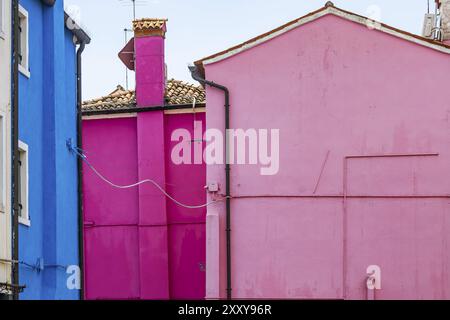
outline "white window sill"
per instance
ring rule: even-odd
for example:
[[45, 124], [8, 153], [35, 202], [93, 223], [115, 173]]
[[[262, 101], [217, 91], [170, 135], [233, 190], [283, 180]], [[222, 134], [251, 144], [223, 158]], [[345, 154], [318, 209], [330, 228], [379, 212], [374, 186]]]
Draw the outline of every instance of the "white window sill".
[[28, 219], [24, 219], [26, 218], [19, 217], [19, 223], [27, 227], [31, 227], [31, 221]]
[[28, 70], [21, 65], [19, 65], [19, 72], [23, 74], [25, 77], [29, 79], [31, 75], [29, 70]]

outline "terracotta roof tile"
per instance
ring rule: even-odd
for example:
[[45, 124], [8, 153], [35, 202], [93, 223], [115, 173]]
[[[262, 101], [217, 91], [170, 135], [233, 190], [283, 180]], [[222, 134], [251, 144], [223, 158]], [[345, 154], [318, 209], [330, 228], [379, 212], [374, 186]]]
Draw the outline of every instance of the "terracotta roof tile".
[[[132, 108], [136, 107], [136, 99], [134, 90], [127, 90], [119, 85], [116, 89], [108, 95], [103, 97], [83, 102], [82, 108], [83, 112], [104, 111], [108, 111]], [[182, 81], [172, 79], [167, 81], [165, 98], [166, 97], [166, 105], [181, 105], [193, 103], [195, 97], [196, 103], [201, 104], [206, 102], [204, 89], [200, 86], [186, 83]]]
[[197, 86], [192, 84], [188, 84], [182, 81], [172, 79], [167, 82], [166, 89], [166, 100], [169, 105], [173, 105], [188, 104], [193, 103], [195, 97], [196, 103], [205, 103], [205, 91], [201, 86]]

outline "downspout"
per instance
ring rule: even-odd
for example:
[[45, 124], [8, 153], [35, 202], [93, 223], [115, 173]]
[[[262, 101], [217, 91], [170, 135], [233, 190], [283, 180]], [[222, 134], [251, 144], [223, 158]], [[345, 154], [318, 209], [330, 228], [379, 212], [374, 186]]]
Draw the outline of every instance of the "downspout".
[[[91, 40], [88, 34], [66, 13], [64, 13], [66, 27], [73, 33], [76, 40], [75, 44], [79, 46], [76, 53], [76, 72], [77, 82], [76, 86], [77, 96], [76, 108], [77, 112], [77, 146], [80, 150], [82, 146], [82, 54], [85, 48], [86, 44], [89, 44]], [[77, 157], [77, 193], [78, 215], [78, 237], [80, 280], [80, 300], [83, 300], [85, 295], [84, 276], [84, 256], [83, 235], [84, 228], [83, 221], [83, 205], [82, 201], [83, 197], [82, 180], [82, 162], [81, 158]]]
[[188, 66], [193, 79], [199, 82], [203, 85], [207, 85], [220, 90], [224, 92], [225, 120], [225, 145], [226, 163], [225, 167], [226, 181], [226, 233], [227, 267], [227, 299], [232, 300], [231, 266], [231, 180], [230, 176], [231, 170], [229, 135], [228, 133], [230, 128], [230, 96], [228, 88], [226, 87], [207, 80], [203, 78], [199, 75], [197, 67], [193, 66]]
[[[12, 159], [13, 165], [12, 182], [13, 186], [12, 199], [13, 216], [12, 223], [12, 261], [19, 261], [19, 204], [18, 200], [19, 186], [18, 182], [19, 172], [19, 119], [19, 71], [19, 54], [18, 50], [19, 46], [19, 0], [12, 0], [13, 22], [13, 71], [12, 110]], [[19, 263], [12, 263], [13, 300], [19, 300]]]
[[[83, 194], [82, 181], [82, 159], [77, 156], [78, 180], [78, 242], [79, 250], [80, 284], [80, 300], [84, 300], [84, 252], [83, 235], [84, 237], [83, 213], [82, 192]], [[81, 41], [79, 47], [77, 51], [77, 146], [80, 150], [82, 147], [82, 79], [82, 54], [85, 48], [85, 42]]]

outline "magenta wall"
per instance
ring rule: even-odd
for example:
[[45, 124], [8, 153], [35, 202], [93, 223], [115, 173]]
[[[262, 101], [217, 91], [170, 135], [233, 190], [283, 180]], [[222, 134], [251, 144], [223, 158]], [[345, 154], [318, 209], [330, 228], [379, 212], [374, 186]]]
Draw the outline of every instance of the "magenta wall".
[[[206, 243], [205, 227], [206, 209], [187, 209], [180, 206], [171, 201], [167, 201], [167, 217], [169, 225], [169, 244], [170, 290], [172, 299], [203, 299], [205, 295]], [[171, 159], [171, 151], [176, 143], [171, 141], [172, 132], [179, 128], [186, 128], [194, 138], [194, 121], [199, 122], [200, 133], [205, 131], [205, 113], [196, 114], [186, 114], [172, 115], [165, 118], [165, 145], [166, 181], [167, 191], [177, 200], [190, 205], [198, 205], [206, 203], [206, 193], [204, 188], [206, 184], [206, 167], [204, 163], [199, 165], [193, 164], [175, 165]], [[204, 148], [205, 144], [200, 141], [193, 144], [199, 144]]]
[[[365, 27], [334, 16], [328, 15], [226, 60], [206, 66], [206, 79], [228, 86], [231, 93], [231, 124], [233, 128], [255, 128], [280, 129], [280, 172], [274, 176], [260, 176], [260, 166], [232, 166], [232, 278], [234, 298], [273, 298], [362, 299], [366, 297], [365, 283], [367, 266], [378, 264], [382, 271], [382, 290], [376, 293], [376, 299], [407, 299], [450, 298], [450, 280], [449, 267], [450, 208], [449, 203], [450, 181], [447, 177], [450, 169], [450, 108], [444, 86], [450, 79], [450, 60], [448, 55]], [[226, 292], [225, 208], [222, 203], [208, 208], [207, 225], [207, 298], [225, 297]], [[223, 93], [208, 87], [208, 128], [223, 129]], [[224, 167], [218, 165], [207, 167], [207, 181], [218, 181], [224, 189]], [[387, 155], [400, 154], [405, 157], [344, 159], [352, 155]], [[423, 153], [439, 153], [438, 157], [405, 156]]]
[[[203, 299], [205, 295], [205, 209], [191, 210], [182, 208], [169, 201], [150, 184], [128, 190], [114, 189], [100, 180], [85, 166], [83, 171], [85, 234], [85, 279], [87, 299]], [[170, 158], [172, 131], [183, 127], [193, 132], [194, 119], [204, 122], [204, 114], [180, 114], [166, 115], [160, 110], [117, 119], [83, 120], [83, 147], [92, 164], [103, 174], [117, 184], [129, 184], [146, 179], [154, 179], [179, 201], [195, 205], [205, 203], [206, 197], [204, 189], [206, 170], [204, 165], [174, 165]]]
[[[85, 269], [86, 299], [135, 299], [140, 296], [138, 256], [139, 258], [138, 233], [137, 227], [139, 220], [138, 189], [122, 190], [114, 189], [99, 180], [88, 167], [83, 166], [83, 199], [85, 234]], [[83, 121], [83, 147], [91, 163], [103, 174], [113, 181], [119, 184], [128, 184], [136, 182], [138, 178], [137, 165], [136, 118], [117, 119]]]

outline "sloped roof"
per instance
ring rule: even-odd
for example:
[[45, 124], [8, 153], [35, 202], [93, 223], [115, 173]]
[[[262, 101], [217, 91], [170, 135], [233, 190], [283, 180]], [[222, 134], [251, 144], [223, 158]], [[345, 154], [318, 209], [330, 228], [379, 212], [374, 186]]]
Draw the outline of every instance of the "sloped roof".
[[[134, 90], [127, 90], [119, 85], [115, 90], [108, 95], [95, 99], [83, 102], [82, 108], [82, 112], [109, 111], [127, 109], [136, 107], [136, 98]], [[166, 88], [166, 101], [167, 105], [182, 105], [194, 103], [194, 99], [197, 104], [205, 104], [205, 92], [202, 87], [186, 83], [182, 81], [172, 79], [167, 81]]]
[[182, 81], [172, 79], [167, 82], [166, 89], [166, 100], [169, 105], [175, 105], [192, 104], [195, 97], [196, 103], [205, 103], [206, 99], [205, 90], [200, 86], [186, 83]]
[[329, 0], [325, 6], [304, 16], [292, 21], [266, 33], [223, 51], [209, 56], [195, 62], [195, 64], [203, 74], [205, 65], [218, 62], [231, 57], [259, 45], [307, 23], [311, 22], [324, 16], [330, 14], [367, 26], [369, 24], [375, 29], [417, 44], [425, 46], [438, 51], [450, 54], [450, 45], [401, 30], [396, 28], [360, 15], [338, 8]]

